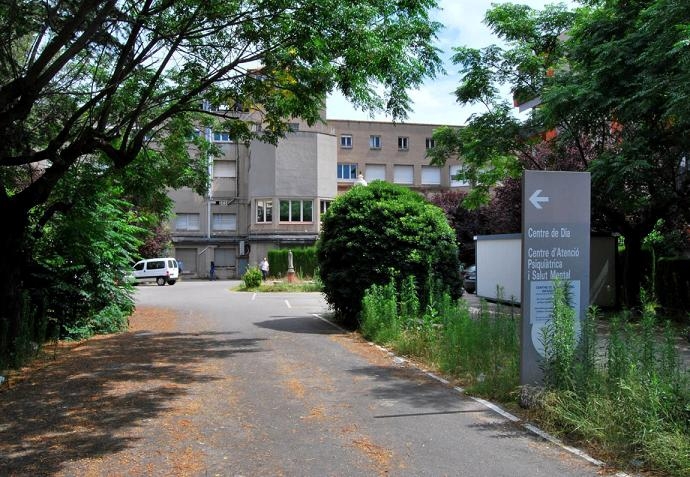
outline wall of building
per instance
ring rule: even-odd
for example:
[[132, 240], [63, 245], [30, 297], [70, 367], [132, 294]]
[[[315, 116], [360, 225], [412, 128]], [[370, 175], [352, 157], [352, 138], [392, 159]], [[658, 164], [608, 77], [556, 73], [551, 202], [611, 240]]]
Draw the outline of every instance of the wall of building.
[[[398, 183], [422, 191], [439, 191], [447, 189], [468, 189], [470, 185], [451, 182], [451, 172], [460, 165], [459, 161], [453, 158], [437, 170], [429, 164], [430, 160], [426, 155], [428, 149], [432, 144], [433, 131], [441, 125], [406, 123], [395, 124], [387, 122], [339, 120], [330, 120], [328, 123], [336, 137], [338, 164], [355, 164], [358, 172], [368, 181], [380, 178], [389, 182]], [[338, 190], [342, 192], [352, 186], [357, 176], [338, 180]], [[343, 144], [343, 139], [346, 135], [351, 138], [351, 148]], [[429, 182], [428, 178], [433, 176], [439, 178]], [[382, 176], [376, 175], [381, 170]]]
[[[450, 180], [450, 168], [459, 164], [453, 159], [440, 169], [437, 184], [424, 184], [424, 168], [430, 164], [425, 152], [436, 125], [414, 124], [395, 124], [382, 122], [334, 120], [310, 126], [298, 120], [291, 124], [294, 130], [275, 146], [255, 140], [248, 145], [228, 141], [216, 143], [222, 153], [214, 162], [214, 175], [210, 188], [210, 196], [200, 196], [189, 189], [170, 191], [170, 197], [175, 201], [175, 214], [198, 214], [198, 229], [190, 230], [182, 219], [183, 228], [177, 227], [178, 220], [172, 219], [174, 256], [183, 262], [183, 277], [208, 277], [210, 265], [213, 260], [218, 278], [239, 278], [248, 266], [256, 266], [270, 249], [310, 245], [317, 240], [320, 229], [320, 212], [322, 207], [353, 185], [355, 178], [337, 179], [338, 163], [353, 163], [365, 175], [368, 166], [377, 166], [385, 171], [384, 179], [395, 183], [400, 171], [411, 172], [405, 185], [420, 191], [439, 191], [453, 187]], [[312, 218], [307, 221], [280, 221], [280, 200], [302, 203], [312, 201]], [[257, 200], [270, 201], [272, 208], [272, 221], [257, 223]], [[341, 135], [351, 135], [352, 148], [341, 147]], [[371, 135], [380, 137], [379, 147], [370, 147]], [[407, 148], [398, 148], [399, 137], [404, 137]], [[234, 225], [228, 230], [218, 230], [217, 226], [228, 228], [234, 216]]]

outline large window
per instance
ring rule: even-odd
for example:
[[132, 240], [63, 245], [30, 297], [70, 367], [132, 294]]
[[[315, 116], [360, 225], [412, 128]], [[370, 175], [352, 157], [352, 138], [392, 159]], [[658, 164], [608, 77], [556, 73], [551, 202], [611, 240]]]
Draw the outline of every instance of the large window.
[[414, 169], [412, 165], [394, 165], [394, 182], [400, 184], [413, 184], [414, 174]]
[[450, 165], [450, 187], [465, 187], [470, 185], [469, 181], [464, 180], [456, 179], [456, 177], [461, 170], [461, 165]]
[[280, 199], [280, 222], [313, 222], [313, 201], [309, 200], [294, 200]]
[[237, 229], [237, 222], [235, 214], [221, 213], [214, 213], [212, 219], [212, 226], [213, 230], [222, 231], [233, 231]]
[[348, 134], [342, 134], [340, 138], [340, 142], [341, 148], [352, 148], [353, 144], [353, 140], [352, 135]]
[[430, 149], [434, 148], [435, 144], [435, 142], [433, 138], [427, 137], [425, 140], [425, 147], [427, 150]]
[[348, 163], [337, 163], [337, 178], [344, 180], [355, 180], [357, 176], [357, 165]]
[[421, 180], [422, 184], [427, 185], [441, 185], [441, 169], [436, 166], [422, 166], [422, 171]]
[[215, 160], [213, 167], [213, 173], [214, 177], [219, 178], [236, 178], [236, 161]]
[[261, 199], [256, 201], [256, 223], [272, 223], [272, 200], [265, 200]]
[[380, 149], [381, 147], [381, 136], [379, 135], [371, 135], [369, 141], [369, 145], [370, 149]]
[[407, 137], [398, 137], [398, 149], [401, 150], [408, 150], [409, 148], [409, 138]]
[[212, 136], [214, 142], [231, 142], [232, 140], [229, 132], [225, 131], [213, 131]]
[[200, 215], [197, 213], [176, 213], [175, 229], [179, 231], [200, 231]]

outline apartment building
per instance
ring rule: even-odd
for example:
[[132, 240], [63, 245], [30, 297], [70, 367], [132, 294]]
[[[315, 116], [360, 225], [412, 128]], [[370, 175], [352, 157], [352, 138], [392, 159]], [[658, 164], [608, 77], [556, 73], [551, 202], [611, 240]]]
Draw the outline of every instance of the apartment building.
[[173, 237], [173, 254], [183, 265], [183, 277], [207, 277], [212, 261], [218, 278], [239, 278], [247, 267], [257, 265], [270, 249], [295, 247], [315, 244], [320, 231], [320, 218], [337, 195], [352, 187], [360, 172], [367, 181], [384, 180], [404, 185], [421, 192], [436, 191], [452, 188], [467, 188], [467, 184], [453, 180], [452, 175], [458, 171], [459, 163], [454, 160], [442, 167], [430, 166], [425, 151], [432, 146], [432, 132], [439, 125], [405, 124], [365, 121], [329, 120], [326, 124], [308, 125], [298, 120], [291, 124], [291, 132], [275, 146], [255, 140], [248, 144], [237, 142], [225, 131], [206, 131], [207, 138], [218, 145], [223, 154], [209, 161], [210, 188], [206, 196], [201, 196], [189, 189], [171, 190], [170, 197], [175, 201], [174, 218], [170, 226]]
[[337, 173], [339, 194], [350, 188], [361, 172], [366, 181], [381, 180], [403, 185], [421, 192], [430, 192], [468, 187], [467, 183], [452, 179], [458, 172], [460, 164], [457, 160], [450, 160], [443, 167], [429, 165], [429, 160], [426, 156], [427, 150], [433, 147], [432, 132], [441, 125], [415, 124], [411, 123], [397, 124], [388, 122], [337, 120], [328, 120], [328, 126], [332, 128], [338, 142]]

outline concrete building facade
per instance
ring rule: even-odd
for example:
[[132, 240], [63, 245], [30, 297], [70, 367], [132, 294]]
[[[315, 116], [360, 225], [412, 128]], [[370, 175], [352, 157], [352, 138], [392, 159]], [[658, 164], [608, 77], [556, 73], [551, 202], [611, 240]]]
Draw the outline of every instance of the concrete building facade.
[[171, 190], [170, 195], [174, 202], [174, 216], [170, 225], [173, 238], [173, 254], [182, 264], [183, 276], [207, 278], [212, 261], [218, 278], [240, 278], [248, 266], [256, 266], [271, 249], [313, 245], [319, 237], [321, 216], [336, 197], [353, 186], [360, 172], [367, 181], [384, 180], [400, 184], [422, 192], [468, 188], [467, 184], [452, 179], [460, 164], [454, 159], [442, 167], [430, 166], [425, 151], [433, 145], [432, 134], [437, 125], [415, 124], [398, 124], [369, 121], [330, 120], [325, 123], [311, 126], [298, 121], [291, 123], [291, 131], [276, 146], [255, 140], [247, 144], [235, 142], [228, 134], [221, 131], [206, 131], [207, 137], [219, 147], [221, 155], [209, 161], [210, 188], [207, 196], [201, 196], [189, 189]]

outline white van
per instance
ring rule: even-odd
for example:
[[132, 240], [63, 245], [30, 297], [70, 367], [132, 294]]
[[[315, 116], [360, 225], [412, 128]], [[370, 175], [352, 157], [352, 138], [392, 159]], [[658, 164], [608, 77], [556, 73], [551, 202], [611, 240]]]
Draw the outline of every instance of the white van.
[[163, 286], [167, 283], [174, 286], [179, 276], [179, 267], [177, 259], [170, 257], [158, 258], [141, 260], [134, 265], [132, 274], [136, 282], [155, 280], [159, 286]]

